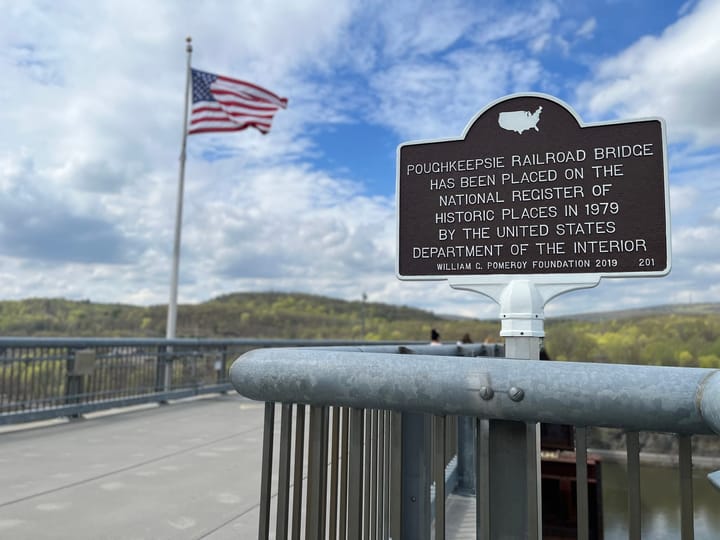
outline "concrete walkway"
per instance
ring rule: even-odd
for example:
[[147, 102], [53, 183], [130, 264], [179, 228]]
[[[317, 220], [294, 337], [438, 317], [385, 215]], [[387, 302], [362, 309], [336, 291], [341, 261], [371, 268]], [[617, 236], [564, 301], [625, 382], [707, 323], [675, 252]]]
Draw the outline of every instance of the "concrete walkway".
[[34, 429], [0, 433], [0, 538], [17, 540], [66, 539], [105, 539], [150, 540], [207, 539], [216, 540], [254, 538], [257, 534], [262, 428], [262, 405], [232, 394], [161, 406]]
[[475, 498], [461, 495], [451, 494], [448, 498], [446, 504], [446, 536], [447, 540], [476, 540], [475, 509]]
[[[52, 422], [31, 429], [3, 428], [0, 432], [0, 539], [23, 540], [63, 539], [84, 540], [232, 540], [257, 538], [258, 531], [263, 405], [233, 394], [177, 402], [162, 406], [145, 406], [112, 414], [99, 413], [77, 421]], [[447, 540], [474, 539], [474, 499], [452, 495], [447, 501]]]

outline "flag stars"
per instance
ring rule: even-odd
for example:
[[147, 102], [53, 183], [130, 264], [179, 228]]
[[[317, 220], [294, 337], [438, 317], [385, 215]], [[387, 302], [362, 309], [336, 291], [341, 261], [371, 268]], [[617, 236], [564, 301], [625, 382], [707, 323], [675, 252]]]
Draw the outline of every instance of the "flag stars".
[[193, 104], [202, 101], [216, 101], [212, 94], [210, 86], [217, 78], [217, 76], [212, 74], [193, 69], [192, 74]]

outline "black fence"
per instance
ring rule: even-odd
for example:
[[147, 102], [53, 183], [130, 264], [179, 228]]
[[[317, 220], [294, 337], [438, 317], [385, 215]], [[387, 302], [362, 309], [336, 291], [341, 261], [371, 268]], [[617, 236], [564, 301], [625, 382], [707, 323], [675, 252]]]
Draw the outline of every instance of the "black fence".
[[343, 341], [231, 339], [183, 339], [23, 338], [0, 338], [0, 425], [68, 416], [72, 417], [103, 409], [183, 398], [206, 393], [226, 392], [232, 389], [228, 376], [229, 364], [240, 355], [252, 349], [266, 347], [290, 347], [320, 345], [347, 345], [355, 342]]

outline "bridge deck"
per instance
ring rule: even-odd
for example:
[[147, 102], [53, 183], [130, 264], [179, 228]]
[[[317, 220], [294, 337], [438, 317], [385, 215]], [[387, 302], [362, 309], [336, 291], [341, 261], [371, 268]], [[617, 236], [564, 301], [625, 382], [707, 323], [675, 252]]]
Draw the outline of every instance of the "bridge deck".
[[[31, 540], [66, 538], [95, 540], [104, 539], [124, 540], [249, 539], [257, 537], [263, 412], [263, 405], [231, 394], [137, 409], [116, 414], [95, 414], [86, 419], [30, 429], [3, 429], [0, 438], [0, 538]], [[448, 539], [471, 538], [463, 524], [467, 502], [451, 498], [448, 505]]]
[[235, 394], [150, 408], [34, 429], [1, 433], [0, 441], [0, 538], [27, 539], [73, 538], [78, 539], [222, 539], [252, 538], [257, 534], [258, 502], [262, 432], [262, 405], [245, 400]]

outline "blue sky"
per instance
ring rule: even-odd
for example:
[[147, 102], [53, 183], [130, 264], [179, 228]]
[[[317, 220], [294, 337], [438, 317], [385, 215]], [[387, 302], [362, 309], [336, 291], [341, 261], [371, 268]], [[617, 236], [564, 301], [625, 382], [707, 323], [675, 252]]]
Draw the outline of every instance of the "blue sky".
[[467, 123], [489, 103], [514, 92], [544, 92], [569, 103], [586, 123], [662, 116], [667, 123], [674, 271], [666, 278], [604, 279], [599, 287], [562, 296], [547, 306], [548, 316], [685, 302], [720, 301], [720, 114], [719, 1], [590, 0], [402, 2], [362, 1], [231, 2], [155, 1], [46, 1], [7, 2], [0, 24], [0, 123], [0, 298], [55, 297], [148, 305], [168, 300], [185, 74], [185, 36], [193, 36], [193, 67], [254, 82], [290, 99], [288, 109], [279, 111], [269, 136], [253, 131], [192, 135], [188, 141], [179, 302], [191, 304], [236, 291], [297, 291], [358, 300], [366, 293], [369, 301], [403, 304], [459, 315], [496, 317], [498, 306], [478, 295], [450, 289], [445, 282], [401, 282], [395, 278], [395, 174], [397, 145], [410, 140], [460, 137]]

